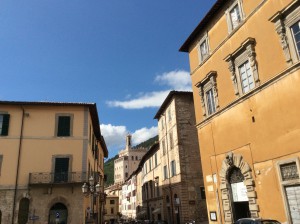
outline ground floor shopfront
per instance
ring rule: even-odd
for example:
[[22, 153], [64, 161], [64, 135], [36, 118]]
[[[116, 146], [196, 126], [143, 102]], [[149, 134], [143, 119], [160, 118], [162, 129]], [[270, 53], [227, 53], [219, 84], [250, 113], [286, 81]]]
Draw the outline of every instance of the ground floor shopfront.
[[100, 219], [98, 210], [95, 202], [93, 214], [90, 206], [89, 209], [85, 209], [85, 205], [89, 203], [89, 198], [85, 198], [82, 194], [81, 190], [81, 186], [66, 187], [60, 186], [50, 187], [37, 187], [18, 189], [16, 192], [15, 204], [14, 199], [15, 189], [0, 189], [0, 224], [17, 224], [28, 224], [32, 223], [37, 224], [72, 224], [93, 223], [97, 223]]

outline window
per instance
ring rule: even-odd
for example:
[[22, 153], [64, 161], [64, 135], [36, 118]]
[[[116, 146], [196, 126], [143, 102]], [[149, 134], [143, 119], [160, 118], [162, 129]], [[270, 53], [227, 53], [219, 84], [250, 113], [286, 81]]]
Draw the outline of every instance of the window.
[[111, 208], [111, 214], [114, 214], [114, 208]]
[[241, 82], [241, 86], [243, 93], [247, 93], [248, 92], [255, 87], [253, 75], [251, 69], [249, 60], [248, 60], [240, 66], [239, 67], [239, 73]]
[[172, 162], [171, 160], [171, 175], [172, 177], [176, 175], [176, 164], [174, 159]]
[[199, 42], [198, 52], [199, 56], [199, 60], [201, 64], [209, 55], [209, 49], [208, 34], [206, 33], [201, 39]]
[[125, 175], [126, 179], [128, 177], [128, 173], [126, 171]]
[[168, 177], [167, 166], [164, 166], [163, 170], [164, 168], [164, 179], [167, 179]]
[[201, 199], [206, 199], [205, 188], [206, 187], [200, 187], [200, 195]]
[[165, 120], [161, 119], [161, 128], [163, 131], [164, 127], [164, 121]]
[[110, 200], [110, 204], [115, 204], [115, 200]]
[[280, 11], [270, 18], [269, 20], [275, 24], [275, 27], [278, 34], [280, 42], [282, 46], [283, 52], [285, 56], [286, 61], [288, 65], [292, 65], [300, 60], [300, 5], [300, 1], [292, 1], [292, 3], [285, 8]]
[[205, 110], [207, 110], [207, 114], [210, 115], [216, 112], [215, 101], [213, 91], [213, 89], [212, 88], [208, 89], [205, 93], [205, 101], [207, 109]]
[[240, 96], [247, 93], [256, 87], [260, 85], [260, 82], [258, 72], [256, 57], [255, 47], [256, 41], [252, 38], [248, 38], [242, 43], [240, 47], [231, 54], [224, 59], [229, 63], [229, 69], [231, 73], [231, 79], [233, 83], [235, 95]]
[[299, 175], [296, 162], [294, 161], [292, 162], [280, 165], [280, 171], [282, 179], [282, 181], [288, 181], [290, 180], [299, 179]]
[[218, 94], [216, 80], [217, 75], [215, 71], [211, 71], [202, 81], [196, 84], [197, 85], [195, 86], [199, 88], [199, 92], [201, 99], [201, 103], [203, 115], [204, 117], [209, 116], [217, 111], [218, 106], [219, 108], [218, 101]]
[[170, 122], [172, 119], [171, 109], [169, 109], [168, 112], [168, 121]]
[[151, 157], [149, 160], [149, 170], [153, 170], [152, 169]]
[[61, 137], [67, 137], [72, 135], [72, 127], [73, 115], [65, 114], [58, 114], [56, 117], [56, 136]]
[[156, 168], [158, 164], [157, 157], [157, 153], [155, 153], [155, 166]]
[[300, 20], [298, 21], [293, 25], [291, 27], [292, 32], [295, 46], [298, 58], [299, 58], [300, 54]]
[[165, 144], [165, 140], [162, 140], [162, 145], [163, 155], [167, 154], [166, 153]]
[[236, 0], [238, 1], [234, 1], [232, 5], [230, 6], [226, 12], [227, 17], [228, 29], [229, 33], [231, 32], [239, 26], [242, 21], [244, 17], [242, 7], [241, 0]]
[[8, 132], [9, 126], [10, 115], [8, 114], [0, 114], [0, 136], [8, 136]]
[[173, 149], [174, 147], [173, 136], [173, 132], [172, 131], [170, 132], [169, 133], [170, 148]]
[[0, 177], [1, 175], [2, 165], [3, 159], [3, 155], [0, 155]]

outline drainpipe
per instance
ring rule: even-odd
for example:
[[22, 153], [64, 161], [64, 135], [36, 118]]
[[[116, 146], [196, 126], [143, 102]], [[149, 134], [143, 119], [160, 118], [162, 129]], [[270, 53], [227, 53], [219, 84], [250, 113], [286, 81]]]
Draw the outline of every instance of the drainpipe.
[[18, 157], [17, 164], [16, 177], [15, 184], [14, 195], [12, 215], [12, 222], [10, 223], [14, 224], [15, 210], [17, 192], [18, 182], [19, 175], [20, 159], [22, 145], [23, 135], [24, 117], [25, 114], [23, 106], [21, 106], [22, 110], [22, 117], [21, 126], [19, 142]]

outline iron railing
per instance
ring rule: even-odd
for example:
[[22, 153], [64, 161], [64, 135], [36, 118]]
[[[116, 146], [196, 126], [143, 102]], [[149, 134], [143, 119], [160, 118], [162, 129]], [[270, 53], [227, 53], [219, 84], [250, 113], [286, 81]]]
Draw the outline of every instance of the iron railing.
[[40, 172], [38, 173], [30, 173], [29, 176], [29, 184], [33, 185], [34, 184], [56, 184], [81, 183], [88, 182], [89, 176], [89, 175], [93, 175], [98, 182], [99, 178], [99, 173], [95, 173], [95, 175], [91, 174], [87, 172], [70, 172], [52, 173]]

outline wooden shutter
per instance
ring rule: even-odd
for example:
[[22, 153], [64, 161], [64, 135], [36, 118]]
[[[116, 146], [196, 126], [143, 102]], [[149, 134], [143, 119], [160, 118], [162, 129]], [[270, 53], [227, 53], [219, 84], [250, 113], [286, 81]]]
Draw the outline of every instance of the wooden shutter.
[[58, 125], [57, 136], [70, 136], [70, 127], [71, 117], [69, 116], [59, 116], [58, 119]]
[[3, 115], [2, 129], [0, 135], [2, 136], [6, 136], [8, 135], [9, 125], [10, 115], [8, 114], [3, 114], [2, 117]]

